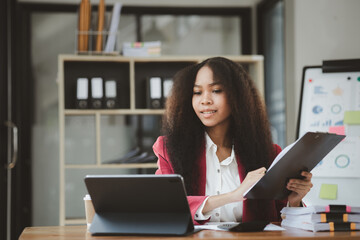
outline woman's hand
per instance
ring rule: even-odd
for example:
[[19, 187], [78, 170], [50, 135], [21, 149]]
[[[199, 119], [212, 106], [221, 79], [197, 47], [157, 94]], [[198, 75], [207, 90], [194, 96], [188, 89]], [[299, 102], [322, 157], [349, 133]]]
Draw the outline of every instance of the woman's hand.
[[312, 182], [311, 181], [312, 175], [310, 172], [302, 171], [301, 174], [305, 178], [303, 179], [290, 179], [287, 185], [287, 189], [291, 191], [292, 191], [288, 198], [289, 203], [290, 207], [297, 207], [301, 206], [301, 201], [310, 190], [313, 186]]
[[206, 213], [212, 210], [225, 205], [226, 204], [245, 200], [244, 196], [243, 195], [250, 187], [264, 176], [267, 169], [263, 167], [256, 170], [249, 172], [243, 181], [240, 185], [240, 187], [231, 192], [225, 193], [223, 194], [210, 196], [206, 202], [203, 209], [203, 213]]
[[266, 169], [267, 168], [263, 167], [250, 172], [249, 171], [245, 178], [241, 184], [239, 188], [238, 188], [232, 192], [234, 202], [235, 201], [242, 201], [246, 199], [243, 196], [244, 193], [265, 175], [266, 171]]

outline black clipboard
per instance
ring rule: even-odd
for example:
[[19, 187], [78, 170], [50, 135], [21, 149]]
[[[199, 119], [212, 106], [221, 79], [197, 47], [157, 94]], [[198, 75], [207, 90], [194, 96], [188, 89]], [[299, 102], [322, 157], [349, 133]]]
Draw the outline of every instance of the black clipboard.
[[92, 200], [95, 210], [95, 214], [89, 230], [92, 235], [173, 235], [178, 236], [187, 235], [195, 232], [182, 177], [175, 174], [169, 175], [132, 174], [134, 175], [87, 175], [85, 178], [85, 183]]
[[292, 146], [278, 161], [248, 192], [244, 194], [244, 197], [248, 199], [285, 199], [290, 193], [286, 186], [289, 179], [297, 178], [301, 178], [301, 171], [305, 170], [310, 171], [340, 142], [346, 137], [342, 135], [318, 132], [308, 132], [299, 139]]

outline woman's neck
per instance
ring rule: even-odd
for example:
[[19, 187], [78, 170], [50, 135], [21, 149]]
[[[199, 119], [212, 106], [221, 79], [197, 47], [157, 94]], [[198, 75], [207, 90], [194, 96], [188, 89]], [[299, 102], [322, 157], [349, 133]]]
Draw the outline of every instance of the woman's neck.
[[228, 132], [227, 129], [213, 128], [210, 128], [206, 129], [206, 131], [209, 136], [214, 143], [215, 144], [219, 147], [223, 147], [228, 148], [232, 146], [232, 142]]

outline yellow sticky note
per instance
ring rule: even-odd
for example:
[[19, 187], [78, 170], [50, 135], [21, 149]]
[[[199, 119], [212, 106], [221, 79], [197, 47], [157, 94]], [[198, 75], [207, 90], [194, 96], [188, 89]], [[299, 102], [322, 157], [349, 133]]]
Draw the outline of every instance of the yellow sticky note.
[[320, 196], [318, 196], [322, 199], [328, 199], [333, 200], [337, 199], [337, 188], [338, 188], [337, 184], [322, 184], [320, 190]]
[[360, 125], [360, 111], [346, 111], [344, 115], [344, 124], [352, 125], [352, 124], [356, 125]]

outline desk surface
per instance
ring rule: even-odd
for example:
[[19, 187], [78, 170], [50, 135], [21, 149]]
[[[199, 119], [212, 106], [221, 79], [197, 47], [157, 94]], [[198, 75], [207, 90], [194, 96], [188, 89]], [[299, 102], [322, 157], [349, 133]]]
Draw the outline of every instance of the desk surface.
[[94, 239], [98, 240], [107, 239], [105, 240], [114, 239], [135, 239], [140, 240], [153, 239], [172, 240], [177, 239], [181, 240], [192, 239], [247, 239], [258, 240], [262, 239], [273, 240], [278, 239], [285, 240], [289, 240], [309, 238], [334, 239], [360, 239], [360, 231], [344, 232], [319, 232], [315, 233], [294, 228], [286, 228], [286, 231], [278, 231], [272, 232], [268, 231], [264, 232], [246, 233], [236, 233], [224, 231], [207, 230], [203, 230], [195, 234], [184, 237], [162, 237], [156, 236], [152, 237], [148, 236], [100, 236], [92, 237], [90, 233], [87, 231], [86, 226], [56, 226], [54, 227], [29, 227], [24, 229], [19, 239], [24, 240], [34, 239], [39, 240], [61, 240], [65, 239], [80, 240], [84, 239], [89, 240]]

